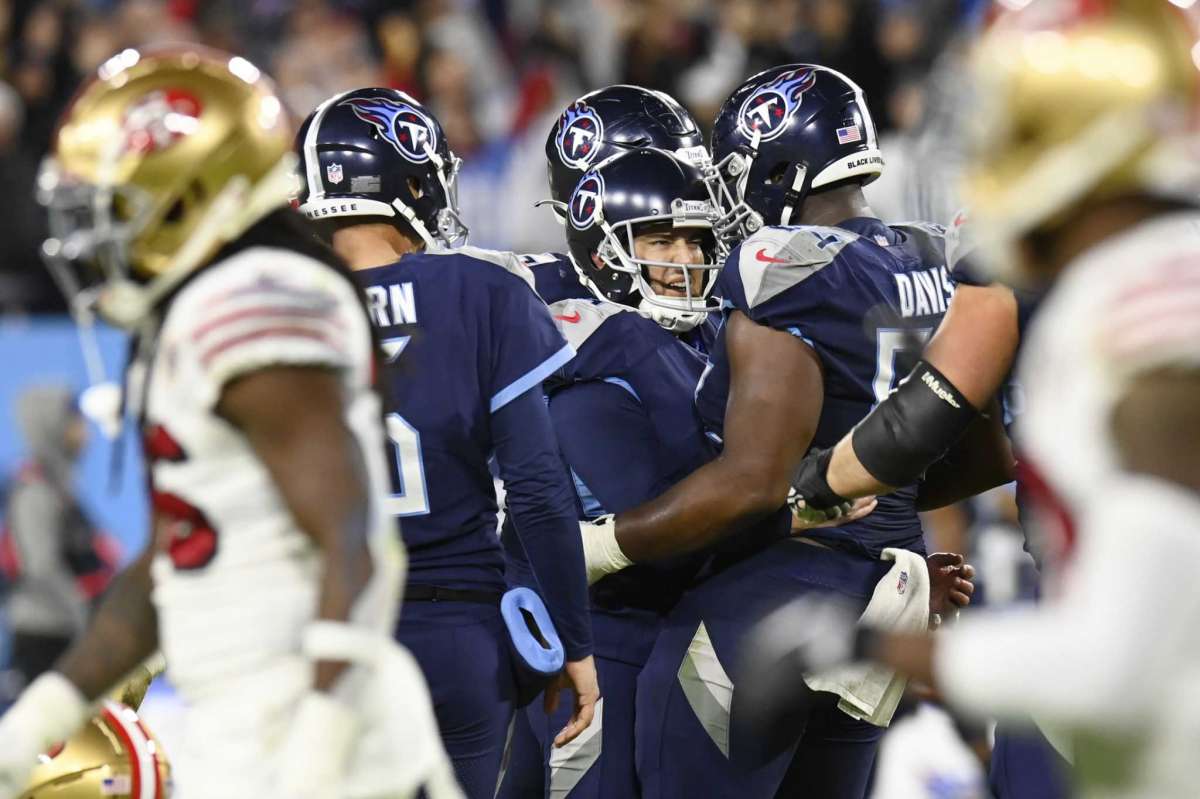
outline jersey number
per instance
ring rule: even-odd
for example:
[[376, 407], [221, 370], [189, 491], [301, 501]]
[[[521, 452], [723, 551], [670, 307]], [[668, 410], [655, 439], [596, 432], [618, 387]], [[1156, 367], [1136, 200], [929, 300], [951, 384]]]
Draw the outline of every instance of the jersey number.
[[[218, 534], [202, 511], [176, 494], [160, 491], [151, 487], [151, 501], [154, 512], [154, 525], [155, 545], [167, 553], [176, 569], [183, 571], [197, 570], [206, 566], [214, 559], [218, 545]], [[156, 461], [180, 462], [187, 459], [186, 452], [162, 425], [154, 425], [144, 431], [144, 449], [149, 467]]]
[[896, 386], [900, 377], [907, 373], [915, 363], [915, 357], [902, 374], [897, 374], [897, 359], [902, 356], [919, 356], [919, 348], [913, 345], [923, 345], [932, 332], [931, 328], [906, 329], [882, 328], [877, 331], [877, 369], [873, 382], [873, 391], [876, 404], [884, 401], [888, 395]]
[[387, 435], [394, 451], [394, 483], [396, 490], [385, 502], [388, 512], [396, 516], [411, 516], [429, 514], [429, 502], [420, 445], [420, 434], [398, 413], [389, 413], [385, 419]]

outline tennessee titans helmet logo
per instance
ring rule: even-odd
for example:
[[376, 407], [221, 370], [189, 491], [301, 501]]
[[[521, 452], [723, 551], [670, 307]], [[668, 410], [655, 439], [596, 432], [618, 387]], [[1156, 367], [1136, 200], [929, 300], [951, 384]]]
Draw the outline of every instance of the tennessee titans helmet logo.
[[438, 144], [436, 131], [430, 118], [415, 105], [383, 98], [367, 98], [357, 97], [346, 100], [339, 104], [348, 106], [358, 118], [373, 125], [382, 137], [396, 149], [399, 154], [412, 163], [420, 164], [429, 160], [429, 153], [435, 151]]
[[603, 124], [600, 118], [592, 108], [583, 102], [577, 102], [566, 110], [559, 121], [556, 143], [559, 156], [567, 166], [580, 170], [587, 169], [595, 159], [603, 132]]
[[570, 199], [569, 206], [569, 218], [572, 226], [582, 231], [594, 224], [600, 213], [601, 207], [601, 198], [604, 188], [603, 178], [595, 171], [586, 175], [578, 184]]
[[787, 124], [800, 105], [803, 94], [815, 84], [816, 76], [813, 68], [804, 68], [782, 73], [769, 83], [759, 87], [750, 94], [743, 103], [738, 113], [738, 128], [746, 137], [752, 137], [757, 131], [761, 140], [768, 141], [777, 137], [787, 128]]

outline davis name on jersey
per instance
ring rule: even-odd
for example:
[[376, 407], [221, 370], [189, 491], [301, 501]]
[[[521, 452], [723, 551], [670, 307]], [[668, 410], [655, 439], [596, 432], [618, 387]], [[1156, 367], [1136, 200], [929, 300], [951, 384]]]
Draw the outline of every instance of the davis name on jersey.
[[[946, 272], [943, 227], [917, 223], [889, 226], [874, 218], [855, 218], [834, 227], [805, 226], [764, 228], [733, 249], [720, 276], [716, 292], [724, 298], [725, 314], [740, 310], [755, 322], [796, 336], [813, 348], [824, 370], [824, 402], [813, 446], [831, 447], [895, 387], [918, 357], [921, 346], [939, 324], [954, 289]], [[874, 558], [887, 545], [922, 550], [921, 528], [913, 502], [917, 490], [914, 484], [880, 499], [877, 509], [866, 519], [837, 528], [812, 530], [809, 536], [839, 546], [857, 548]], [[729, 385], [729, 366], [722, 329], [714, 346], [710, 369], [697, 395], [697, 406], [709, 438], [720, 443]], [[786, 513], [775, 519], [775, 535], [783, 535], [787, 526]]]
[[[199, 708], [210, 694], [254, 694], [256, 684], [275, 704], [253, 723], [285, 723], [292, 704], [309, 686], [312, 676], [299, 654], [301, 630], [314, 618], [321, 568], [319, 550], [295, 522], [266, 469], [241, 433], [214, 411], [223, 387], [238, 376], [276, 365], [310, 365], [335, 369], [347, 396], [345, 422], [363, 451], [373, 496], [386, 495], [386, 468], [382, 455], [381, 407], [372, 383], [373, 353], [369, 326], [353, 284], [329, 266], [299, 253], [282, 248], [250, 247], [209, 266], [182, 287], [167, 309], [147, 378], [145, 440], [155, 521], [154, 600], [158, 614], [161, 644], [177, 689]], [[370, 532], [375, 569], [369, 589], [358, 599], [352, 619], [385, 635], [393, 623], [403, 568], [393, 521], [379, 503], [373, 503]]]

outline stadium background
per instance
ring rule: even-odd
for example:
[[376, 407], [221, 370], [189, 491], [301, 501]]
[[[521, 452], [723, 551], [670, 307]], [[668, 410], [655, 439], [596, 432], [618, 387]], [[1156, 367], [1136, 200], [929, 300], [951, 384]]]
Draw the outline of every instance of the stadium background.
[[[0, 195], [0, 365], [0, 489], [21, 462], [24, 446], [11, 416], [15, 398], [29, 385], [61, 381], [81, 390], [88, 383], [80, 348], [60, 295], [37, 258], [46, 223], [33, 197], [36, 174], [58, 116], [82, 78], [120, 49], [170, 42], [198, 42], [245, 55], [273, 75], [297, 119], [332, 93], [369, 84], [400, 88], [428, 104], [444, 125], [452, 149], [466, 161], [460, 180], [460, 202], [474, 245], [525, 252], [561, 249], [561, 231], [548, 210], [532, 206], [546, 195], [544, 139], [559, 111], [580, 93], [619, 81], [664, 90], [682, 101], [706, 130], [723, 98], [748, 75], [773, 64], [811, 60], [843, 71], [863, 87], [880, 129], [888, 172], [867, 190], [874, 209], [886, 220], [947, 220], [955, 205], [946, 187], [955, 158], [945, 132], [960, 44], [977, 28], [986, 0], [415, 0], [11, 0], [0, 4]], [[968, 550], [981, 569], [981, 593], [995, 603], [1024, 593], [1028, 560], [1022, 555], [1010, 497], [1002, 490], [929, 519], [933, 549]], [[113, 445], [94, 429], [79, 472], [79, 494], [98, 525], [117, 537], [127, 558], [146, 540], [146, 517], [139, 455], [131, 436], [125, 436], [120, 469], [114, 468]], [[108, 374], [117, 375], [126, 346], [118, 332], [101, 330], [100, 342]], [[4, 625], [0, 614], [0, 671], [4, 661]]]

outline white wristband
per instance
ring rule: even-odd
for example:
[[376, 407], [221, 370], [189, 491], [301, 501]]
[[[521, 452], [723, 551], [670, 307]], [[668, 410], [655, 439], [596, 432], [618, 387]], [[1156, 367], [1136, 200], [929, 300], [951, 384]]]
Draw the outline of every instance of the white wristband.
[[587, 581], [590, 585], [607, 575], [621, 570], [633, 564], [632, 560], [627, 557], [621, 549], [616, 539], [614, 515], [609, 514], [593, 521], [580, 523], [581, 535], [587, 575]]
[[46, 672], [33, 681], [3, 718], [4, 725], [16, 730], [37, 746], [38, 751], [44, 751], [53, 745], [72, 737], [92, 716], [92, 706], [74, 684], [58, 672]]

